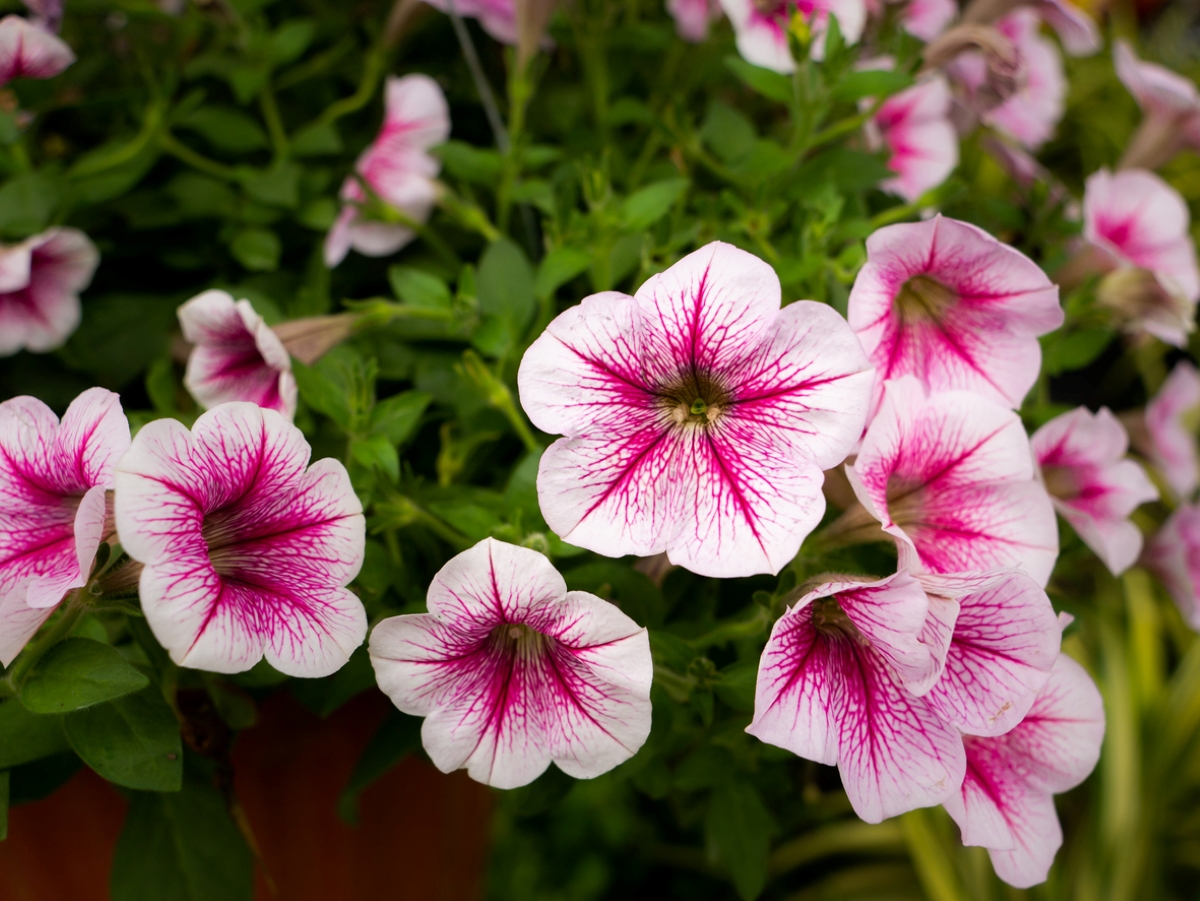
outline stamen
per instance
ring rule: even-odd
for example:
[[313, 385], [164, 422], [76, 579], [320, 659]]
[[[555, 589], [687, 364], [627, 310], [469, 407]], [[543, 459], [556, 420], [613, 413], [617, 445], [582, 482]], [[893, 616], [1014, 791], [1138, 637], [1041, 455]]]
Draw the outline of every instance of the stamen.
[[919, 275], [911, 278], [903, 284], [894, 301], [894, 307], [902, 319], [909, 322], [916, 321], [936, 321], [942, 318], [947, 310], [958, 302], [958, 295], [954, 290], [926, 275]]

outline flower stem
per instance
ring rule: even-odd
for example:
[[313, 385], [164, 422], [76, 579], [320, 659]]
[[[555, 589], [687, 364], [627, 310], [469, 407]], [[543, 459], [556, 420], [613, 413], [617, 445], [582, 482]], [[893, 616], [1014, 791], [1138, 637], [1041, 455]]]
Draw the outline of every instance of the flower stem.
[[484, 72], [470, 34], [457, 10], [455, 0], [447, 0], [447, 9], [453, 28], [482, 104], [496, 143], [502, 154], [508, 154], [511, 145], [491, 87]]
[[289, 142], [271, 85], [268, 83], [263, 89], [259, 96], [259, 104], [271, 138], [276, 161], [282, 160], [289, 155]]

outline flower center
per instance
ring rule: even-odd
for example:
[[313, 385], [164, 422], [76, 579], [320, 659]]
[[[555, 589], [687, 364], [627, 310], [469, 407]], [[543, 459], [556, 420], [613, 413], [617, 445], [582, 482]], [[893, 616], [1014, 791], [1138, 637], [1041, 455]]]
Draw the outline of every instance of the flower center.
[[1054, 497], [1065, 500], [1073, 499], [1080, 494], [1080, 487], [1072, 469], [1068, 467], [1054, 466], [1046, 466], [1042, 468], [1043, 482], [1049, 494]]
[[503, 623], [496, 626], [491, 633], [490, 640], [493, 648], [505, 654], [510, 654], [523, 659], [529, 659], [541, 656], [550, 646], [554, 639], [522, 623]]
[[894, 524], [902, 528], [920, 523], [924, 506], [924, 485], [915, 484], [905, 479], [894, 476], [888, 480], [887, 489], [888, 516]]
[[954, 290], [926, 275], [919, 275], [911, 278], [902, 285], [893, 302], [893, 307], [903, 323], [938, 321], [942, 319], [947, 310], [958, 302], [958, 295]]
[[814, 600], [811, 605], [811, 620], [813, 628], [822, 635], [833, 638], [839, 638], [843, 637], [858, 640], [862, 639], [861, 633], [841, 607], [835, 596], [826, 596]]
[[689, 374], [675, 383], [664, 386], [659, 392], [659, 403], [677, 425], [706, 426], [716, 422], [726, 411], [730, 402], [730, 393], [715, 380], [705, 374]]

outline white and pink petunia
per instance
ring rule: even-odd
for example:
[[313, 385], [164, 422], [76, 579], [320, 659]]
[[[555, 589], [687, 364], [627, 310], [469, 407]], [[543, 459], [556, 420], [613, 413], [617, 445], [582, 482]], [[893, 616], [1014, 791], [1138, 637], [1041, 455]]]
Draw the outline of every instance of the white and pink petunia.
[[1018, 565], [1041, 586], [1047, 583], [1058, 554], [1057, 528], [1053, 506], [1044, 486], [1036, 479], [1032, 450], [1018, 415], [975, 394], [958, 391], [926, 396], [917, 381], [908, 378], [888, 383], [880, 410], [869, 425], [854, 463], [845, 468], [860, 504], [896, 540], [901, 565], [916, 573], [953, 573], [1000, 570]]
[[177, 312], [185, 339], [193, 345], [187, 364], [183, 385], [205, 410], [230, 401], [245, 401], [279, 412], [289, 419], [294, 416], [297, 403], [297, 389], [289, 355], [282, 342], [246, 299], [236, 301], [226, 291], [210, 290], [198, 295], [180, 307]]
[[708, 37], [710, 23], [721, 17], [722, 12], [719, 0], [667, 0], [666, 8], [674, 19], [677, 33], [681, 39], [694, 43], [704, 42]]
[[1148, 543], [1141, 562], [1158, 577], [1177, 605], [1184, 619], [1193, 629], [1200, 630], [1200, 505], [1185, 503], [1177, 508]]
[[130, 447], [130, 430], [116, 394], [101, 388], [91, 388], [70, 404], [61, 422], [43, 402], [25, 395], [0, 403], [0, 663], [7, 667], [68, 592], [85, 584], [101, 541], [111, 532], [106, 511], [106, 491], [113, 486], [115, 463]]
[[436, 177], [441, 163], [426, 151], [446, 141], [450, 132], [449, 108], [442, 90], [431, 77], [417, 74], [387, 79], [383, 128], [375, 140], [360, 156], [356, 163], [356, 175], [346, 179], [340, 191], [344, 206], [327, 237], [324, 249], [326, 264], [332, 268], [342, 261], [351, 248], [366, 256], [386, 256], [399, 250], [416, 237], [413, 229], [406, 223], [363, 218], [363, 208], [373, 202], [363, 184], [384, 204], [399, 212], [411, 222], [422, 223], [427, 220], [437, 199]]
[[[453, 7], [456, 14], [463, 17], [477, 19], [484, 30], [496, 40], [509, 45], [516, 45], [518, 38], [518, 30], [516, 22], [516, 7], [515, 0], [454, 0]], [[448, 14], [451, 10], [448, 0], [424, 0], [430, 5]]]
[[949, 117], [952, 98], [948, 84], [942, 75], [935, 75], [887, 99], [873, 117], [867, 136], [876, 146], [885, 144], [890, 153], [887, 165], [897, 175], [879, 184], [881, 189], [897, 194], [912, 203], [927, 191], [941, 184], [958, 165], [959, 155], [958, 135]]
[[358, 573], [364, 558], [365, 524], [361, 506], [342, 463], [326, 458], [308, 466], [311, 450], [300, 431], [276, 411], [234, 401], [200, 415], [190, 432], [175, 419], [156, 420], [143, 427], [116, 469], [115, 517], [122, 548], [144, 567], [140, 579], [141, 604], [149, 626], [177, 665], [223, 673], [245, 672], [263, 658], [278, 671], [295, 676], [320, 677], [338, 670], [365, 638], [367, 622], [363, 605], [346, 586]]
[[550, 527], [566, 541], [609, 556], [667, 554], [671, 562], [704, 575], [729, 577], [780, 571], [823, 515], [822, 471], [840, 463], [860, 436], [871, 395], [873, 371], [846, 322], [828, 305], [800, 300], [780, 310], [780, 283], [772, 268], [751, 254], [715, 241], [645, 282], [633, 298], [613, 291], [595, 295], [561, 314], [527, 351], [517, 375], [522, 405], [536, 427], [563, 436], [542, 455], [537, 484], [542, 511]]
[[586, 592], [568, 591], [564, 579], [541, 553], [488, 538], [449, 561], [435, 576], [427, 594], [428, 613], [393, 617], [380, 622], [371, 633], [370, 654], [380, 687], [404, 713], [426, 717], [422, 729], [423, 745], [434, 763], [443, 773], [465, 768], [474, 779], [503, 789], [531, 783], [552, 763], [574, 778], [594, 778], [633, 756], [649, 736], [651, 721], [650, 687], [654, 673], [647, 632], [614, 605]]
[[1119, 575], [1135, 563], [1140, 554], [1143, 541], [1141, 532], [1128, 518], [1139, 505], [1158, 499], [1158, 492], [1138, 462], [1126, 458], [1129, 442], [1127, 430], [1106, 407], [1094, 415], [1084, 406], [1057, 417], [1044, 425], [1032, 437], [1031, 442], [1043, 480], [1056, 508], [1114, 575]]
[[1160, 471], [1168, 484], [1182, 500], [1190, 498], [1200, 484], [1200, 450], [1197, 446], [1197, 431], [1200, 426], [1200, 374], [1190, 362], [1182, 361], [1176, 365], [1155, 396], [1145, 407], [1145, 421], [1147, 446], [1143, 449], [1149, 459]]
[[74, 62], [76, 58], [70, 47], [53, 33], [17, 15], [8, 15], [0, 19], [0, 87], [15, 78], [50, 78], [59, 74]]
[[1149, 290], [1136, 279], [1107, 279], [1099, 294], [1107, 305], [1118, 307], [1129, 322], [1168, 343], [1183, 347], [1194, 326], [1196, 303], [1200, 298], [1200, 277], [1195, 246], [1190, 235], [1190, 216], [1186, 202], [1179, 193], [1153, 172], [1129, 168], [1114, 174], [1102, 169], [1088, 177], [1083, 203], [1084, 237], [1094, 246], [1098, 265], [1102, 269], [1136, 269], [1151, 273], [1161, 290]]
[[1160, 65], [1140, 60], [1128, 42], [1119, 38], [1113, 45], [1114, 64], [1118, 77], [1137, 101], [1143, 112], [1143, 122], [1128, 144], [1121, 166], [1154, 169], [1167, 162], [1180, 150], [1186, 147], [1200, 150], [1200, 92], [1191, 80]]
[[958, 7], [955, 0], [908, 0], [901, 9], [899, 16], [899, 25], [908, 33], [924, 41], [928, 42], [939, 36], [958, 15]]
[[939, 216], [925, 222], [893, 225], [878, 230], [867, 239], [867, 261], [858, 275], [849, 298], [848, 319], [877, 371], [876, 397], [880, 396], [885, 382], [908, 374], [917, 377], [932, 391], [964, 389], [1011, 407], [1018, 408], [1040, 370], [1041, 352], [1037, 337], [1061, 326], [1064, 314], [1058, 302], [1058, 289], [1033, 261], [973, 225]]
[[0, 358], [24, 349], [43, 353], [60, 347], [78, 326], [81, 319], [79, 293], [87, 287], [99, 262], [99, 254], [87, 236], [74, 228], [54, 228], [14, 245], [0, 247]]
[[997, 875], [1011, 885], [1024, 889], [1044, 881], [1063, 838], [1052, 795], [1073, 788], [1086, 778], [1098, 761], [1105, 728], [1104, 704], [1098, 690], [1081, 666], [1066, 655], [1059, 655], [1045, 684], [1024, 719], [1011, 731], [992, 737], [965, 736], [967, 767], [961, 789], [943, 804], [962, 830], [963, 844], [987, 848]]
[[830, 15], [836, 17], [844, 42], [855, 45], [861, 37], [866, 21], [866, 0], [719, 0], [735, 31], [737, 48], [744, 59], [752, 64], [786, 74], [795, 71], [795, 63], [789, 44], [789, 29], [791, 18], [798, 14], [809, 24], [813, 37], [811, 52], [814, 59], [822, 59], [824, 54], [824, 39]]
[[1054, 29], [1067, 53], [1073, 56], [1087, 56], [1096, 52], [1103, 46], [1103, 41], [1095, 21], [1089, 14], [1069, 0], [1038, 0], [1030, 4], [1048, 26]]

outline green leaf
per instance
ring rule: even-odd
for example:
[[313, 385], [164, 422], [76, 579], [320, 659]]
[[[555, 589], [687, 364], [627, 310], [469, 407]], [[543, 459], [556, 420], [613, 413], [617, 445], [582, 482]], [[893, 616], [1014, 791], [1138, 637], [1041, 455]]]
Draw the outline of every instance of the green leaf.
[[380, 469], [394, 482], [399, 482], [399, 456], [395, 445], [390, 442], [385, 434], [378, 434], [370, 436], [354, 438], [350, 444], [351, 457], [368, 469]]
[[59, 181], [46, 171], [19, 174], [8, 181], [0, 188], [0, 233], [14, 237], [24, 237], [39, 231], [46, 226], [61, 201], [62, 193]]
[[350, 429], [351, 412], [347, 397], [341, 387], [332, 380], [322, 368], [308, 366], [293, 359], [293, 373], [296, 379], [300, 396], [312, 408], [328, 416], [344, 429]]
[[583, 249], [564, 246], [553, 249], [543, 258], [538, 267], [535, 280], [535, 294], [537, 298], [544, 299], [553, 296], [557, 289], [584, 272], [592, 262], [592, 255]]
[[659, 588], [645, 575], [624, 565], [612, 562], [600, 561], [578, 567], [563, 573], [569, 589], [591, 592], [616, 603], [618, 607], [640, 625], [655, 628], [660, 627], [666, 615], [666, 605]]
[[291, 19], [286, 21], [271, 35], [269, 54], [274, 66], [279, 67], [286, 65], [300, 57], [308, 47], [316, 33], [316, 23], [311, 19]]
[[417, 391], [407, 391], [385, 399], [376, 404], [372, 411], [370, 426], [373, 433], [385, 436], [392, 445], [400, 445], [411, 436], [420, 422], [425, 410], [432, 399], [431, 395]]
[[274, 231], [263, 228], [247, 228], [239, 232], [230, 244], [231, 253], [247, 270], [272, 272], [278, 268], [282, 247], [281, 241]]
[[478, 273], [478, 298], [481, 312], [495, 316], [505, 321], [511, 328], [514, 338], [523, 331], [535, 311], [534, 274], [532, 267], [521, 248], [508, 238], [502, 237], [490, 244], [484, 252], [480, 261]]
[[69, 744], [63, 730], [63, 718], [59, 716], [45, 716], [32, 713], [15, 699], [0, 704], [0, 769], [4, 770], [69, 750]]
[[429, 505], [430, 511], [467, 537], [477, 541], [489, 537], [502, 525], [502, 521], [495, 513], [469, 501], [461, 500], [435, 502]]
[[228, 813], [224, 797], [207, 782], [189, 778], [180, 792], [171, 794], [135, 793], [113, 857], [110, 885], [111, 901], [252, 901], [254, 886], [254, 856]]
[[320, 123], [303, 129], [294, 136], [290, 145], [292, 154], [297, 157], [339, 154], [345, 147], [334, 123]]
[[69, 748], [63, 752], [44, 757], [29, 763], [14, 767], [10, 771], [10, 805], [15, 806], [40, 800], [52, 794], [68, 782], [84, 765]]
[[66, 734], [73, 749], [90, 767], [107, 780], [129, 788], [154, 791], [179, 791], [182, 779], [182, 748], [178, 721], [156, 686], [151, 686], [138, 693], [69, 714], [65, 721]]
[[770, 99], [789, 104], [793, 98], [793, 86], [790, 78], [782, 74], [750, 64], [739, 56], [729, 55], [724, 61], [727, 68], [746, 85], [758, 93]]
[[265, 170], [258, 170], [243, 166], [239, 170], [239, 177], [248, 196], [266, 205], [295, 210], [299, 204], [299, 184], [302, 171], [295, 163], [284, 163]]
[[1109, 329], [1101, 327], [1092, 327], [1064, 333], [1057, 332], [1043, 338], [1044, 359], [1043, 364], [1044, 371], [1051, 376], [1064, 372], [1080, 369], [1090, 364], [1102, 354], [1114, 337], [1114, 332]]
[[726, 162], [733, 162], [742, 158], [749, 154], [758, 138], [753, 125], [744, 115], [718, 100], [713, 100], [709, 105], [700, 133], [701, 139], [718, 157]]
[[233, 107], [215, 106], [203, 106], [178, 120], [178, 127], [192, 131], [200, 135], [216, 149], [236, 154], [244, 154], [269, 147], [266, 133], [256, 120], [247, 114]]
[[448, 287], [445, 281], [427, 272], [407, 266], [393, 265], [388, 268], [388, 279], [394, 293], [404, 304], [429, 309], [450, 310], [454, 304]]
[[765, 886], [772, 824], [771, 819], [756, 789], [747, 783], [740, 781], [727, 781], [713, 791], [706, 818], [706, 835], [717, 856], [724, 861], [739, 896], [746, 901], [757, 898]]
[[491, 149], [482, 149], [460, 141], [451, 140], [431, 150], [431, 153], [441, 159], [447, 172], [457, 178], [470, 182], [491, 187], [495, 185], [499, 178], [503, 167], [503, 162], [499, 153]]
[[846, 73], [832, 90], [830, 95], [833, 100], [850, 102], [869, 97], [877, 99], [883, 98], [911, 86], [914, 82], [911, 76], [903, 72], [882, 70], [864, 70]]
[[151, 361], [168, 351], [168, 332], [177, 322], [175, 310], [181, 300], [169, 296], [141, 295], [125, 293], [93, 297], [84, 305], [83, 322], [68, 342], [64, 355], [72, 367], [88, 373], [102, 385], [114, 389], [123, 387], [140, 374]]
[[85, 638], [69, 638], [56, 645], [35, 665], [20, 691], [20, 701], [27, 709], [40, 714], [67, 713], [121, 697], [143, 689], [149, 684], [149, 679], [126, 661], [120, 652], [105, 644]]
[[419, 717], [406, 715], [392, 708], [364, 749], [346, 785], [340, 794], [337, 803], [338, 815], [344, 821], [352, 825], [358, 825], [359, 799], [363, 791], [392, 769], [397, 763], [417, 750], [421, 745], [420, 731], [423, 720]]
[[689, 180], [680, 178], [660, 181], [640, 189], [625, 199], [621, 210], [625, 227], [632, 231], [641, 231], [648, 227], [668, 213], [671, 208], [688, 190]]

